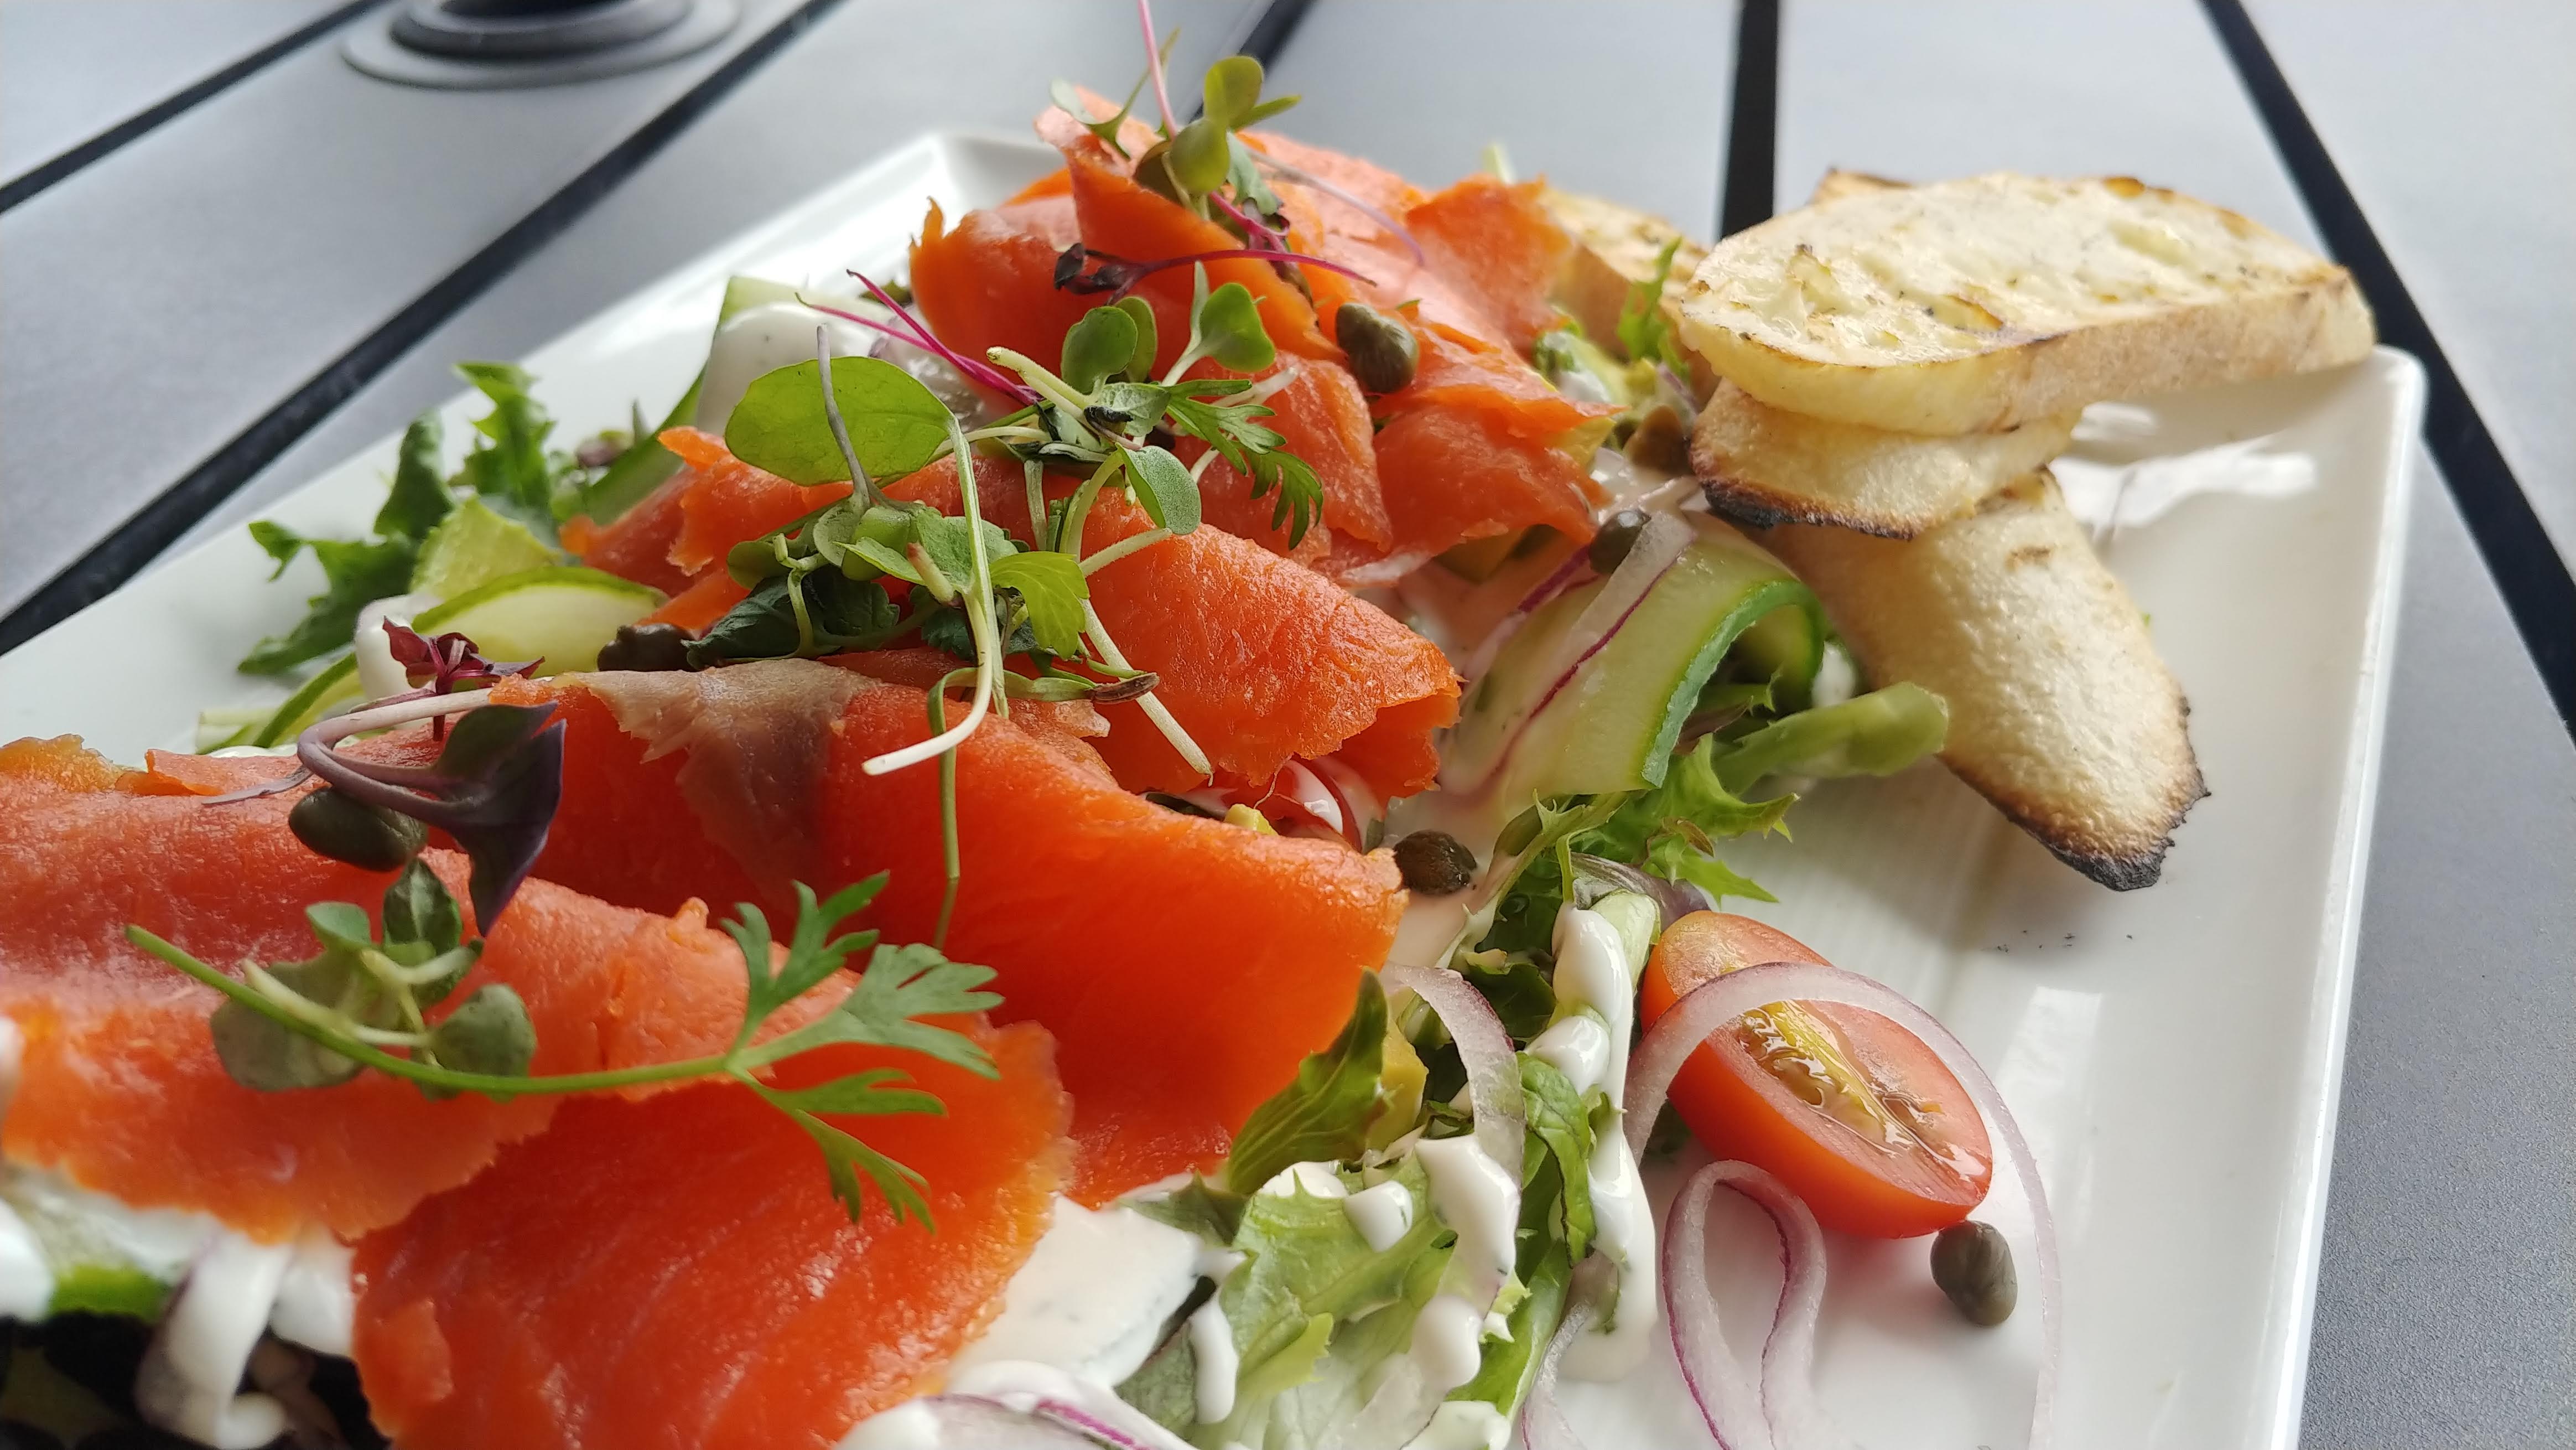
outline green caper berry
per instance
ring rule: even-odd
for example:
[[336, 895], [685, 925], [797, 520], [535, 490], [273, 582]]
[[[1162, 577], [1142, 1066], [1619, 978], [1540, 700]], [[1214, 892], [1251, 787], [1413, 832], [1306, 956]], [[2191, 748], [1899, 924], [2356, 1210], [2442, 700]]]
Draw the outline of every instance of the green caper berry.
[[613, 640], [599, 651], [597, 666], [602, 671], [667, 671], [688, 669], [687, 653], [691, 638], [686, 632], [668, 622], [620, 625]]
[[2000, 1232], [1988, 1224], [1968, 1219], [1944, 1229], [1936, 1236], [1930, 1254], [1931, 1271], [1935, 1282], [1966, 1320], [1986, 1328], [2001, 1324], [2010, 1316], [2017, 1302], [2017, 1279], [2009, 1245]]
[[1626, 508], [1618, 511], [1600, 527], [1589, 546], [1587, 558], [1596, 573], [1606, 576], [1614, 572], [1631, 550], [1647, 522], [1647, 515], [1637, 508]]
[[1453, 836], [1439, 830], [1416, 831], [1400, 839], [1393, 849], [1394, 859], [1408, 888], [1426, 895], [1445, 896], [1465, 889], [1471, 882], [1477, 865], [1473, 853]]
[[289, 828], [302, 843], [319, 855], [370, 871], [393, 871], [411, 861], [426, 844], [426, 829], [419, 821], [367, 804], [328, 786], [299, 800], [289, 813]]
[[1418, 363], [1418, 345], [1412, 331], [1402, 323], [1360, 302], [1342, 303], [1335, 316], [1336, 338], [1347, 356], [1350, 370], [1366, 393], [1388, 394], [1400, 391], [1414, 380]]

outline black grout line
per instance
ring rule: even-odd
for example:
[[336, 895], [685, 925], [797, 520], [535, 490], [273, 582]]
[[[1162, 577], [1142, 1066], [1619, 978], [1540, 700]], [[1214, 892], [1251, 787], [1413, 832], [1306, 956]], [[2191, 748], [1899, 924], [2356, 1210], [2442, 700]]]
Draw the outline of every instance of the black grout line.
[[1312, 6], [1312, 0], [1266, 0], [1220, 53], [1246, 55], [1260, 61], [1265, 69], [1274, 67], [1279, 55]]
[[2352, 272], [2375, 313], [2383, 340], [2418, 357], [2429, 382], [2424, 437], [2566, 728], [2576, 737], [2576, 581], [2552, 542], [2437, 340], [2240, 0], [2203, 0], [2203, 8], [2239, 74], [2330, 253]]
[[842, 1], [808, 0], [739, 51], [518, 221], [191, 470], [93, 549], [51, 579], [0, 622], [0, 653], [4, 653], [111, 592], [144, 569], [215, 507], [404, 354], [590, 210], [729, 92]]
[[1774, 209], [1777, 117], [1782, 0], [1739, 0], [1732, 102], [1717, 235], [1723, 237], [1771, 218]]
[[343, 5], [4, 183], [0, 185], [0, 212], [2, 214], [317, 39], [380, 2], [376, 0], [355, 0]]

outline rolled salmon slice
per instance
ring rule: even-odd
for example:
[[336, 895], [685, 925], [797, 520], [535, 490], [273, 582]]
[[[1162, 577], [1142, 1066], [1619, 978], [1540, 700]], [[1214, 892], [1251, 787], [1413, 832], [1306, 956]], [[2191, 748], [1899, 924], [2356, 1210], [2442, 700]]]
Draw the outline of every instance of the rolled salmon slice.
[[376, 1423], [407, 1450], [826, 1450], [863, 1418], [936, 1386], [949, 1360], [999, 1309], [1005, 1287], [1044, 1231], [1068, 1162], [1067, 1108], [1040, 1028], [971, 1028], [1001, 1069], [993, 1081], [914, 1055], [841, 1046], [783, 1063], [780, 1084], [795, 1088], [868, 1067], [896, 1067], [943, 1101], [945, 1114], [836, 1118], [836, 1124], [921, 1174], [936, 1230], [894, 1218], [874, 1195], [856, 1225], [832, 1197], [814, 1143], [784, 1116], [730, 1083], [690, 1087], [643, 1101], [586, 1098], [566, 1104], [547, 1133], [506, 1149], [491, 1169], [359, 1244], [354, 1354]]
[[[1071, 1191], [1090, 1204], [1220, 1158], [1242, 1120], [1342, 1026], [1361, 972], [1383, 963], [1405, 898], [1386, 854], [1359, 855], [1334, 842], [1270, 836], [1170, 811], [1123, 791], [1060, 720], [1019, 706], [1013, 720], [989, 719], [957, 754], [957, 816], [963, 878], [945, 950], [998, 971], [999, 1021], [1036, 1021], [1054, 1033], [1080, 1151]], [[600, 674], [505, 685], [509, 698], [558, 702], [569, 727], [564, 794], [539, 874], [645, 908], [703, 896], [780, 905], [790, 878], [828, 889], [882, 870], [891, 878], [868, 917], [894, 940], [932, 940], [944, 891], [937, 767], [867, 775], [866, 760], [929, 736], [925, 693], [817, 663], [783, 660], [694, 674]]]
[[[1321, 759], [1363, 736], [1378, 733], [1377, 746], [1353, 764], [1381, 798], [1401, 797], [1427, 788], [1436, 772], [1432, 737], [1455, 719], [1459, 685], [1445, 657], [1430, 641], [1320, 574], [1219, 530], [1203, 528], [1142, 550], [1089, 576], [1093, 607], [1131, 664], [1161, 677], [1156, 694], [1229, 783], [1261, 785], [1293, 759]], [[1134, 703], [1104, 707], [1111, 729], [1095, 746], [1128, 788], [1185, 791], [1204, 783]], [[987, 516], [1026, 537], [1025, 485], [1014, 469], [990, 463], [979, 469], [979, 502]], [[1098, 549], [1151, 527], [1140, 508], [1106, 495], [1093, 506], [1085, 526], [1085, 549]], [[893, 491], [954, 514], [961, 508], [954, 468], [943, 462], [895, 484]]]
[[[20, 1080], [0, 1135], [8, 1159], [49, 1168], [135, 1205], [202, 1210], [259, 1239], [280, 1240], [313, 1223], [348, 1237], [397, 1221], [425, 1196], [463, 1182], [490, 1163], [498, 1146], [543, 1129], [558, 1099], [430, 1101], [412, 1086], [370, 1073], [338, 1086], [272, 1095], [235, 1084], [216, 1058], [208, 1025], [218, 995], [128, 945], [122, 928], [137, 923], [214, 964], [307, 959], [317, 950], [302, 913], [313, 902], [348, 900], [374, 912], [390, 877], [333, 863], [306, 850], [283, 825], [294, 794], [220, 805], [189, 792], [220, 783], [212, 770], [124, 772], [69, 740], [0, 746], [0, 894], [0, 1008], [26, 1037]], [[630, 1066], [723, 1049], [741, 1022], [746, 979], [738, 951], [694, 902], [674, 902], [669, 916], [613, 906], [540, 881], [522, 889], [455, 1001], [485, 982], [506, 982], [522, 995], [539, 1035], [535, 1072], [558, 1073]], [[466, 864], [446, 852], [429, 859], [462, 900]], [[284, 771], [284, 761], [212, 762], [255, 779]]]

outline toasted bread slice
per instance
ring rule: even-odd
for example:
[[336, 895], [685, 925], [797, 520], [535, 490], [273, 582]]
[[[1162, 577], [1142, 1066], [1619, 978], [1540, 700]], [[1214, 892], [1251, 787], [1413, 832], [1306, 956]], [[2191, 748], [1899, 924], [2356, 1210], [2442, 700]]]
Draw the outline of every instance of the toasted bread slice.
[[1738, 233], [1717, 245], [1689, 282], [1681, 311], [1683, 340], [1720, 374], [1772, 406], [1843, 422], [1927, 435], [1995, 431], [2098, 401], [2347, 364], [2365, 357], [2375, 340], [2371, 316], [2348, 272], [2235, 213], [2126, 178], [2057, 181], [2000, 173], [1915, 187], [1858, 188]]
[[1892, 538], [1909, 538], [1975, 511], [1977, 505], [2016, 478], [2044, 466], [2068, 446], [2078, 413], [2032, 420], [2001, 432], [1932, 437], [1819, 420], [1764, 404], [1731, 383], [1720, 383], [1699, 412], [1691, 440], [1691, 461], [1713, 509], [1760, 527], [1781, 523], [1831, 524]]
[[1835, 168], [1827, 171], [1811, 194], [1808, 205], [1812, 206], [1848, 196], [1902, 188], [1910, 184], [1867, 173]]
[[1549, 187], [1541, 194], [1542, 205], [1577, 244], [1556, 289], [1556, 301], [1582, 326], [1587, 336], [1607, 347], [1616, 347], [1616, 326], [1633, 285], [1651, 280], [1664, 247], [1678, 243], [1663, 291], [1666, 312], [1676, 316], [1683, 291], [1709, 250], [1661, 218], [1605, 200]]
[[2157, 654], [2135, 604], [2097, 557], [2050, 477], [2042, 471], [2016, 481], [1975, 513], [1909, 541], [1892, 541], [1837, 528], [1782, 526], [1760, 536], [1813, 589], [1875, 683], [1910, 680], [1945, 697], [1951, 712], [1945, 764], [2070, 865], [2106, 886], [2123, 891], [2152, 885], [2184, 813], [2207, 793], [2186, 732], [2187, 703]]

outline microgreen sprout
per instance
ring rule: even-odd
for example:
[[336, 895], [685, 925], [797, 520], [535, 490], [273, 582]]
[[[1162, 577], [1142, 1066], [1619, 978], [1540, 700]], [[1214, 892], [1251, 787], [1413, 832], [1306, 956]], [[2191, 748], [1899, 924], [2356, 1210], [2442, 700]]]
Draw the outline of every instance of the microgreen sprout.
[[1279, 264], [1296, 263], [1338, 273], [1374, 287], [1375, 281], [1351, 266], [1318, 256], [1288, 250], [1285, 246], [1221, 249], [1149, 261], [1132, 261], [1075, 243], [1059, 254], [1053, 275], [1055, 288], [1081, 295], [1109, 294], [1115, 299], [1126, 295], [1148, 276], [1176, 267], [1228, 260], [1257, 260]]
[[[358, 905], [331, 901], [308, 908], [307, 921], [322, 950], [303, 962], [243, 965], [238, 979], [137, 925], [125, 928], [130, 943], [223, 995], [210, 1023], [219, 1058], [235, 1081], [264, 1092], [330, 1087], [370, 1069], [411, 1083], [433, 1099], [473, 1093], [501, 1102], [524, 1096], [593, 1093], [696, 1080], [733, 1080], [788, 1116], [822, 1151], [832, 1192], [856, 1222], [871, 1184], [895, 1215], [933, 1227], [922, 1175], [866, 1145], [834, 1120], [856, 1116], [940, 1112], [943, 1105], [896, 1067], [871, 1068], [800, 1088], [777, 1086], [771, 1069], [793, 1057], [839, 1043], [910, 1051], [990, 1079], [999, 1070], [977, 1041], [937, 1021], [998, 1006], [989, 968], [953, 962], [929, 946], [880, 944], [876, 930], [840, 931], [884, 887], [882, 872], [820, 900], [799, 882], [798, 915], [777, 966], [771, 929], [758, 907], [743, 903], [724, 928], [740, 949], [747, 977], [744, 1020], [722, 1053], [597, 1071], [531, 1074], [540, 1043], [525, 1000], [506, 983], [487, 982], [434, 1023], [426, 1014], [464, 982], [486, 943], [466, 938], [456, 901], [428, 864], [414, 859], [385, 891], [380, 935]], [[820, 1014], [788, 1013], [787, 1008], [840, 991]], [[842, 969], [863, 951], [868, 964], [853, 982]], [[784, 1015], [811, 1019], [785, 1031], [770, 1030]]]

